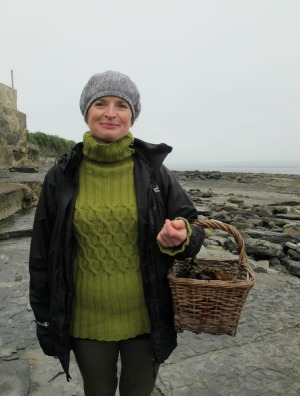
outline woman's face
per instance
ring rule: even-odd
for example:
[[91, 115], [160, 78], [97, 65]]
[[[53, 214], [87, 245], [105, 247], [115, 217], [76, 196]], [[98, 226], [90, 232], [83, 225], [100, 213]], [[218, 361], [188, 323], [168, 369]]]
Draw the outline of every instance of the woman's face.
[[132, 123], [132, 111], [127, 101], [117, 97], [106, 96], [95, 100], [90, 107], [87, 114], [86, 121], [94, 138], [100, 143], [105, 144], [111, 143], [119, 140], [127, 134]]

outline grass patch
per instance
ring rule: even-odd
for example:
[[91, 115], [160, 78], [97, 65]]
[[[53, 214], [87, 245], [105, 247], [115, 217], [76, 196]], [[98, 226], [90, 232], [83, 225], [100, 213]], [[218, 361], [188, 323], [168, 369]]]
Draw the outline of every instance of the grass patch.
[[29, 143], [33, 144], [38, 145], [39, 149], [40, 155], [46, 157], [55, 157], [60, 156], [66, 153], [69, 153], [75, 145], [75, 141], [67, 140], [55, 135], [51, 135], [38, 131], [36, 132], [28, 132], [27, 139]]

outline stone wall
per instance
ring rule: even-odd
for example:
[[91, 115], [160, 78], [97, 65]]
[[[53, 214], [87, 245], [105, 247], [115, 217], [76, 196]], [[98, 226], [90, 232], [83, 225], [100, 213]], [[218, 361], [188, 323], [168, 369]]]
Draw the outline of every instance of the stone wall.
[[17, 90], [0, 83], [0, 168], [4, 168], [22, 171], [35, 171], [38, 167], [39, 155], [37, 146], [28, 144], [27, 140], [26, 117], [27, 115], [17, 110]]
[[0, 106], [6, 107], [12, 109], [17, 110], [17, 92], [14, 88], [13, 90], [12, 88], [0, 83]]

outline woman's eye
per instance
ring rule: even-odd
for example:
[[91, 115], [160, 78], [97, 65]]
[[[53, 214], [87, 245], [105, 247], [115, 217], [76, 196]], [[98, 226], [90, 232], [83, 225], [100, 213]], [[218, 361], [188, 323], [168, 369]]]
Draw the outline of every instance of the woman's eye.
[[123, 103], [119, 103], [118, 106], [120, 108], [127, 108], [127, 105]]
[[98, 107], [103, 107], [104, 106], [104, 102], [97, 102], [96, 105]]

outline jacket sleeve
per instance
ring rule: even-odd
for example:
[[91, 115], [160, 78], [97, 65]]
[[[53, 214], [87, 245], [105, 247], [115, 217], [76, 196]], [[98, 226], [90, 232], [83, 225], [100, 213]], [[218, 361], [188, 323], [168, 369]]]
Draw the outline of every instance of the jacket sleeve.
[[48, 260], [49, 248], [57, 210], [57, 206], [55, 199], [54, 168], [50, 169], [45, 178], [36, 211], [33, 228], [33, 233], [31, 241], [29, 261], [30, 285], [29, 296], [32, 309], [36, 319], [37, 329], [37, 334], [41, 347], [46, 355], [56, 355], [51, 335], [50, 314], [50, 287], [48, 275]]
[[[162, 166], [159, 176], [159, 184], [163, 196], [166, 213], [166, 218], [172, 220], [178, 218], [183, 218], [190, 223], [198, 219], [198, 214], [196, 209], [188, 196], [187, 192], [182, 187], [172, 173], [164, 166]], [[204, 228], [191, 225], [190, 228], [187, 243], [184, 243], [184, 249], [179, 249], [179, 252], [174, 255], [178, 259], [183, 259], [196, 256], [200, 249], [205, 238]]]

